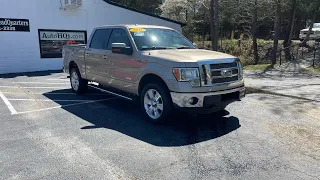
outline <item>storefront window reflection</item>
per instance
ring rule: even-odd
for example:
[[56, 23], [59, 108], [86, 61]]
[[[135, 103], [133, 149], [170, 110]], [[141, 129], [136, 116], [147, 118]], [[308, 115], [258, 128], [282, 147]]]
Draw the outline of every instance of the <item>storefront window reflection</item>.
[[39, 31], [39, 36], [40, 50], [41, 58], [61, 58], [62, 56], [62, 50], [64, 45], [69, 44], [86, 44], [87, 39], [87, 35], [86, 31], [82, 31], [64, 30], [48, 30], [42, 29], [40, 30]]

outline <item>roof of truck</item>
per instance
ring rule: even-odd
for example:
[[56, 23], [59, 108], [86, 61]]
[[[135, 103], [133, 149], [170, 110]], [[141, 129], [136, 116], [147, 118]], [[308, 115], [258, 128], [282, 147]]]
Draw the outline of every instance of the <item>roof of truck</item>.
[[120, 24], [118, 25], [110, 25], [100, 26], [96, 28], [106, 28], [110, 27], [108, 28], [124, 27], [129, 29], [132, 28], [154, 28], [169, 29], [173, 29], [168, 27], [162, 26], [150, 25], [134, 24]]
[[124, 27], [129, 29], [134, 28], [154, 28], [165, 29], [169, 29], [173, 30], [173, 29], [168, 27], [162, 26], [149, 25], [137, 24], [120, 24], [116, 25], [110, 25], [100, 26], [95, 29], [108, 28], [121, 28], [119, 27], [123, 28]]

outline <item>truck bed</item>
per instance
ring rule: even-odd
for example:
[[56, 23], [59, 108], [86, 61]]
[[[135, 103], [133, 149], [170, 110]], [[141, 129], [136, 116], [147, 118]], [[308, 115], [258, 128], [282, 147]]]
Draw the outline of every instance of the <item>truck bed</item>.
[[[80, 44], [74, 45], [74, 44], [72, 45], [65, 45], [63, 48], [63, 58], [64, 72], [69, 73], [69, 65], [72, 60], [78, 64], [84, 64], [85, 66], [85, 54], [86, 44]], [[84, 72], [85, 69], [80, 69], [86, 67], [79, 67], [79, 70], [83, 72]]]

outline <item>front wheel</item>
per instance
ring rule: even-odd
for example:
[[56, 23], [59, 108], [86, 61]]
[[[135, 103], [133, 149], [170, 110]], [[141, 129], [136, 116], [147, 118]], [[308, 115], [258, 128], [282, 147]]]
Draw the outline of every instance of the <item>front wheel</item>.
[[70, 81], [73, 92], [78, 93], [76, 94], [81, 94], [87, 92], [88, 88], [88, 81], [84, 79], [83, 80], [78, 69], [76, 68], [72, 68], [70, 72]]
[[171, 98], [171, 96], [168, 89], [163, 85], [155, 84], [147, 84], [143, 89], [140, 97], [141, 103], [141, 108], [144, 113], [148, 118], [150, 121], [157, 124], [165, 122], [172, 114], [173, 110], [173, 106]]

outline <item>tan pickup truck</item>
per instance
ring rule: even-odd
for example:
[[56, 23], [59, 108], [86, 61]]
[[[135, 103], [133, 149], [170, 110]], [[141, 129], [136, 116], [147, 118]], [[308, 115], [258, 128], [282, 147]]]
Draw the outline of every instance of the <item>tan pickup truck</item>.
[[87, 45], [68, 45], [63, 48], [64, 66], [64, 71], [70, 74], [70, 80], [73, 91], [78, 94], [85, 93], [88, 88], [88, 82], [94, 82], [99, 83], [99, 88], [117, 90], [110, 93], [129, 99], [139, 99], [141, 103], [141, 108], [146, 115], [152, 122], [157, 123], [163, 122], [171, 116], [175, 109], [179, 109], [196, 113], [209, 113], [223, 110], [227, 105], [244, 97], [245, 91], [242, 66], [238, 58], [227, 54], [212, 51], [196, 49], [194, 45], [185, 37], [175, 30], [166, 27], [143, 25], [119, 25], [115, 26], [106, 26], [95, 28], [89, 40]]

